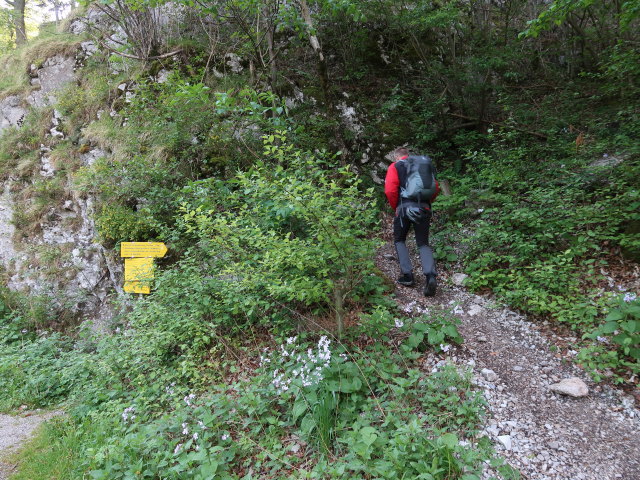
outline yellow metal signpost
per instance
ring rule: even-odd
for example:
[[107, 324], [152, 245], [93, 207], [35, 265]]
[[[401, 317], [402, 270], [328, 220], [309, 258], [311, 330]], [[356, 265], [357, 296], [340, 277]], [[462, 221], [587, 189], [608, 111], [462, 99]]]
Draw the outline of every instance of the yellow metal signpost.
[[153, 258], [159, 258], [164, 256], [167, 252], [167, 248], [164, 243], [158, 242], [123, 242], [121, 245], [121, 257], [125, 258], [124, 287], [124, 292], [150, 294], [150, 284], [154, 274], [154, 269]]

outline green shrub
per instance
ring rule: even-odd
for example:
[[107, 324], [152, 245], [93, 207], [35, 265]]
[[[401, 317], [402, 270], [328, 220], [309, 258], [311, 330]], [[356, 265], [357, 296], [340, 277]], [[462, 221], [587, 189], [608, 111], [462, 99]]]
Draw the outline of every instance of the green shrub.
[[125, 206], [114, 204], [116, 205], [103, 205], [97, 214], [95, 220], [100, 239], [106, 246], [113, 246], [123, 241], [148, 241], [153, 239], [158, 235], [155, 229], [154, 221], [148, 210], [136, 211]]
[[640, 373], [640, 302], [635, 293], [626, 293], [618, 296], [610, 305], [609, 312], [601, 325], [590, 333], [585, 334], [584, 338], [595, 340], [596, 344], [583, 348], [579, 353], [578, 359], [592, 372], [595, 379], [602, 378], [605, 370], [610, 369], [610, 374], [614, 374], [614, 380], [621, 382], [626, 379], [615, 372], [621, 367], [625, 367], [634, 375]]
[[239, 173], [229, 182], [232, 188], [220, 206], [214, 209], [204, 209], [206, 198], [182, 205], [182, 219], [187, 233], [199, 236], [209, 252], [209, 267], [218, 273], [220, 279], [229, 279], [229, 287], [246, 307], [245, 314], [249, 319], [260, 304], [262, 313], [280, 309], [278, 305], [297, 305], [315, 312], [333, 311], [340, 332], [347, 303], [359, 301], [363, 296], [382, 291], [380, 280], [374, 275], [373, 252], [377, 241], [370, 239], [377, 220], [372, 190], [359, 190], [360, 180], [347, 168], [338, 166], [337, 161], [326, 153], [317, 156], [298, 150], [286, 143], [283, 134], [265, 136], [265, 155], [270, 158], [270, 162], [258, 161], [249, 171]]

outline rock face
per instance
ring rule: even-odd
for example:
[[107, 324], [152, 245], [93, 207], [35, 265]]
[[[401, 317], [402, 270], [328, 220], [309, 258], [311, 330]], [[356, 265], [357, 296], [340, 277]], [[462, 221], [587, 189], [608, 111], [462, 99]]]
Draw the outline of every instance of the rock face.
[[[112, 314], [108, 299], [114, 291], [119, 292], [121, 269], [118, 262], [95, 240], [96, 232], [93, 218], [94, 202], [92, 197], [69, 192], [51, 203], [38, 222], [33, 224], [28, 231], [17, 231], [13, 222], [16, 212], [27, 211], [30, 205], [17, 204], [19, 196], [11, 193], [23, 188], [22, 180], [10, 178], [0, 185], [0, 270], [6, 271], [7, 285], [12, 290], [48, 297], [50, 306], [78, 315], [102, 319]], [[23, 98], [13, 95], [0, 100], [0, 135], [9, 127], [20, 127], [29, 107], [36, 109], [55, 105], [58, 92], [76, 80], [76, 69], [80, 61], [96, 51], [93, 42], [83, 42], [75, 55], [67, 56], [59, 54], [45, 60], [41, 67], [31, 66], [31, 85], [40, 87]], [[32, 181], [49, 182], [61, 175], [50, 158], [51, 149], [42, 144], [40, 151], [40, 166]], [[54, 110], [48, 135], [51, 139], [65, 138], [60, 126], [64, 120], [58, 111]], [[80, 156], [85, 166], [108, 154], [98, 148], [91, 148]]]
[[55, 103], [55, 99], [54, 92], [62, 88], [75, 79], [75, 71], [76, 59], [57, 55], [46, 60], [41, 68], [36, 70], [36, 75], [32, 80], [32, 84], [36, 84], [40, 85], [40, 89], [34, 92], [27, 97], [27, 102], [34, 107], [39, 108]]
[[574, 397], [584, 397], [588, 395], [589, 391], [587, 385], [580, 379], [576, 377], [565, 379], [555, 384], [550, 385], [549, 389], [557, 393]]
[[4, 129], [11, 127], [19, 127], [22, 123], [27, 112], [22, 103], [20, 98], [16, 95], [12, 95], [0, 100], [0, 136]]
[[13, 242], [13, 237], [15, 230], [15, 228], [12, 222], [13, 216], [13, 204], [10, 192], [9, 187], [5, 186], [4, 190], [0, 196], [0, 265], [5, 266], [16, 256], [16, 253]]
[[463, 273], [457, 273], [451, 276], [451, 278], [454, 285], [459, 286], [463, 286], [465, 282], [468, 277], [469, 276]]
[[61, 308], [79, 315], [89, 314], [100, 317], [108, 316], [107, 300], [114, 287], [114, 281], [121, 273], [115, 262], [111, 262], [102, 246], [94, 240], [95, 232], [93, 217], [93, 199], [76, 196], [60, 205], [51, 207], [40, 224], [40, 233], [22, 241], [18, 247], [14, 240], [15, 228], [11, 223], [14, 207], [9, 190], [7, 186], [0, 200], [0, 265], [10, 274], [7, 286], [13, 290], [50, 297], [52, 307]]

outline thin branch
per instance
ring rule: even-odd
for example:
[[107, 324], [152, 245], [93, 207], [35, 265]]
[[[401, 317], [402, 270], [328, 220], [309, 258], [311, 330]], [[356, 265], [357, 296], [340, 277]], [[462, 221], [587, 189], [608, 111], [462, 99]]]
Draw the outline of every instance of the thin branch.
[[107, 45], [103, 41], [98, 40], [101, 46], [115, 54], [123, 57], [137, 60], [141, 61], [156, 60], [168, 58], [176, 55], [182, 52], [184, 49], [179, 49], [168, 53], [156, 56], [144, 58], [137, 56], [118, 51]]

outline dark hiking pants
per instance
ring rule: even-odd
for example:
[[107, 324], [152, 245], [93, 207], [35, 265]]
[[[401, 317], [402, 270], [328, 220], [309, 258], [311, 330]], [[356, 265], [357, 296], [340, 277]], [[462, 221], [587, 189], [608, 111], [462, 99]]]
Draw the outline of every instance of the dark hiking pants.
[[422, 269], [425, 275], [436, 275], [435, 263], [432, 250], [429, 244], [429, 229], [432, 214], [430, 210], [425, 210], [424, 214], [420, 216], [416, 222], [412, 222], [406, 215], [406, 209], [399, 208], [394, 219], [394, 242], [402, 274], [410, 274], [413, 270], [409, 252], [405, 243], [409, 230], [413, 226], [415, 234], [417, 247], [418, 247]]

